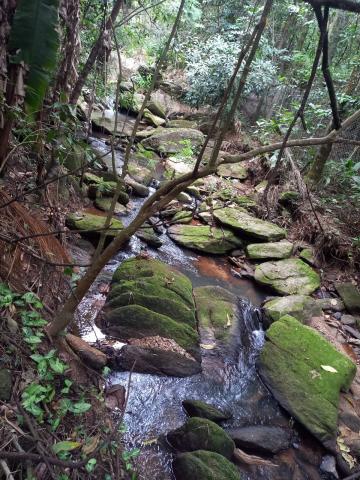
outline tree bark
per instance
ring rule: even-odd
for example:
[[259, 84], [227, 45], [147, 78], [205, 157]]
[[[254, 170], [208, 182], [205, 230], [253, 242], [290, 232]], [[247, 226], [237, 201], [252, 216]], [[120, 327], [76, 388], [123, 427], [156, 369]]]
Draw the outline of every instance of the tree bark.
[[82, 89], [86, 81], [89, 74], [92, 69], [99, 54], [101, 53], [104, 42], [106, 32], [110, 30], [114, 24], [118, 15], [123, 2], [123, 0], [116, 0], [113, 7], [112, 11], [106, 22], [104, 27], [101, 31], [99, 36], [97, 40], [94, 44], [83, 68], [80, 73], [69, 100], [71, 104], [76, 104], [79, 98]]

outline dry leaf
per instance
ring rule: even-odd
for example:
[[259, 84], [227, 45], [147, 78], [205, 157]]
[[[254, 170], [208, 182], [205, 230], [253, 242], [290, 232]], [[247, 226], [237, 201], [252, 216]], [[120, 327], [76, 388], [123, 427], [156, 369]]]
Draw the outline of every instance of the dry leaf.
[[332, 373], [338, 373], [338, 372], [334, 367], [326, 365], [321, 365], [321, 368], [326, 371]]
[[156, 444], [158, 440], [157, 438], [152, 438], [154, 439], [149, 439], [142, 442], [142, 443], [144, 446], [148, 446]]
[[227, 322], [225, 326], [225, 328], [228, 328], [232, 325], [231, 320], [229, 314], [227, 314]]
[[86, 444], [82, 447], [82, 452], [86, 455], [88, 455], [92, 453], [97, 447], [100, 439], [100, 435], [97, 435], [93, 437], [90, 437]]
[[200, 347], [203, 349], [207, 350], [211, 350], [215, 348], [215, 345], [211, 344], [200, 344]]

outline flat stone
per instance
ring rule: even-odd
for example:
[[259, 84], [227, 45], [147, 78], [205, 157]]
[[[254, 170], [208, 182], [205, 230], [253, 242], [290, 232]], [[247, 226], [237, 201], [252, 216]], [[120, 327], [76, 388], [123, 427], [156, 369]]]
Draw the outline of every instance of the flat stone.
[[[95, 199], [94, 203], [97, 208], [103, 211], [109, 212], [111, 206], [112, 200], [110, 197], [102, 197], [100, 198]], [[115, 205], [114, 212], [116, 214], [125, 214], [128, 212], [127, 211], [126, 207], [117, 202]]]
[[336, 451], [337, 420], [340, 391], [348, 391], [356, 372], [356, 366], [349, 358], [336, 350], [329, 342], [313, 329], [302, 324], [288, 314], [272, 324], [266, 334], [266, 341], [258, 361], [258, 370], [263, 380], [281, 406], [293, 416], [315, 436], [324, 446], [332, 451]]
[[320, 277], [312, 268], [301, 260], [293, 258], [283, 260], [266, 262], [257, 266], [255, 270], [255, 280], [261, 284], [268, 286], [280, 294], [285, 295], [296, 295], [300, 294], [307, 295], [313, 293], [320, 285]]
[[154, 132], [148, 137], [141, 142], [144, 148], [156, 151], [160, 153], [167, 154], [179, 153], [183, 150], [187, 141], [194, 148], [201, 146], [205, 137], [200, 131], [194, 129], [176, 128], [166, 128], [159, 132]]
[[214, 422], [219, 422], [227, 420], [231, 418], [231, 414], [225, 411], [207, 403], [202, 401], [196, 400], [184, 400], [182, 403], [183, 407], [186, 412], [190, 417], [194, 417], [205, 418]]
[[256, 453], [275, 454], [283, 450], [290, 449], [292, 437], [290, 430], [277, 427], [259, 425], [257, 426], [252, 426], [232, 429], [228, 430], [229, 435], [234, 441], [238, 448], [253, 451]]
[[349, 282], [344, 283], [340, 283], [335, 286], [337, 291], [342, 299], [347, 309], [351, 314], [356, 315], [360, 315], [360, 293], [356, 286]]
[[150, 192], [148, 187], [138, 182], [133, 179], [128, 175], [125, 178], [125, 182], [128, 187], [130, 187], [132, 193], [137, 196], [144, 198], [148, 196]]
[[360, 339], [360, 332], [357, 330], [346, 324], [344, 325], [343, 326], [343, 330], [347, 332], [353, 337], [359, 339]]
[[151, 125], [155, 127], [157, 127], [165, 125], [166, 121], [166, 120], [152, 113], [147, 109], [144, 110], [143, 118]]
[[300, 258], [310, 265], [315, 266], [316, 266], [316, 260], [314, 254], [314, 252], [312, 248], [306, 248], [302, 250], [301, 251], [299, 255]]
[[273, 242], [265, 243], [251, 244], [247, 245], [245, 250], [247, 255], [249, 259], [282, 259], [290, 257], [292, 253], [293, 249], [293, 244], [287, 241], [283, 241], [279, 242]]
[[235, 179], [244, 180], [248, 177], [248, 172], [247, 168], [238, 163], [234, 163], [236, 164], [223, 164], [219, 166], [217, 170], [217, 174], [222, 177], [235, 178]]
[[267, 316], [271, 321], [271, 323], [278, 320], [282, 317], [287, 314], [292, 316], [302, 323], [308, 323], [313, 316], [321, 316], [322, 311], [320, 306], [317, 304], [316, 300], [309, 296], [303, 295], [290, 295], [273, 299], [265, 303], [264, 310]]
[[81, 234], [87, 237], [92, 238], [98, 238], [101, 234], [105, 231], [106, 237], [116, 237], [123, 228], [123, 223], [118, 219], [112, 218], [111, 223], [108, 230], [104, 230], [105, 220], [106, 222], [106, 216], [97, 215], [92, 213], [90, 213], [86, 212], [81, 212], [71, 213], [67, 215], [66, 220], [66, 224], [70, 229], [75, 230], [79, 230]]
[[351, 315], [345, 314], [343, 314], [340, 320], [342, 324], [347, 325], [356, 325], [358, 320], [357, 319], [357, 318]]
[[169, 237], [181, 245], [187, 248], [213, 254], [226, 254], [234, 249], [242, 246], [242, 242], [231, 231], [214, 227], [193, 225], [172, 225], [168, 230]]
[[345, 308], [344, 303], [338, 298], [322, 298], [320, 299], [316, 299], [316, 301], [323, 311], [324, 310], [329, 310], [337, 312], [342, 312]]
[[280, 240], [286, 237], [286, 230], [270, 222], [259, 219], [251, 215], [243, 209], [227, 207], [222, 209], [214, 210], [214, 217], [222, 224], [233, 229], [237, 232], [246, 236], [247, 237], [267, 241], [275, 241]]

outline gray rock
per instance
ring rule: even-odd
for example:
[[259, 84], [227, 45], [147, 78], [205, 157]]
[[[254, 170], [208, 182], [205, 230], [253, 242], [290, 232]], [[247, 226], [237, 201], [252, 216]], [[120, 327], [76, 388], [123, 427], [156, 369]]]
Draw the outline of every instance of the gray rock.
[[9, 401], [11, 397], [12, 385], [12, 377], [11, 372], [7, 369], [4, 368], [0, 369], [0, 400], [5, 401]]
[[219, 422], [224, 421], [231, 418], [231, 414], [209, 404], [198, 400], [184, 400], [182, 403], [184, 409], [189, 416], [192, 417], [206, 418], [214, 422]]
[[357, 321], [356, 317], [346, 314], [342, 314], [340, 318], [342, 324], [347, 325], [356, 325]]
[[127, 186], [131, 188], [132, 193], [140, 197], [146, 198], [149, 194], [149, 189], [148, 187], [137, 182], [127, 175], [125, 178], [125, 182]]
[[257, 453], [274, 454], [286, 449], [290, 448], [292, 438], [291, 431], [278, 427], [258, 425], [259, 426], [252, 426], [232, 429], [227, 432], [234, 441], [238, 448], [253, 451]]
[[317, 304], [321, 307], [322, 310], [329, 310], [337, 312], [343, 311], [345, 307], [343, 302], [338, 298], [322, 298], [316, 300]]
[[313, 316], [320, 316], [322, 312], [320, 307], [317, 303], [316, 300], [309, 296], [303, 295], [291, 295], [273, 299], [265, 303], [264, 308], [266, 315], [273, 321], [277, 321], [283, 316], [287, 314], [292, 316], [304, 324], [308, 323]]
[[356, 286], [349, 282], [344, 283], [340, 283], [335, 286], [346, 307], [349, 312], [354, 315], [360, 315], [360, 293], [356, 287]]
[[283, 241], [279, 242], [261, 243], [247, 245], [246, 249], [246, 253], [249, 259], [259, 260], [264, 259], [284, 259], [290, 257], [292, 253], [293, 249], [293, 244], [287, 241]]
[[333, 479], [337, 479], [340, 477], [339, 476], [336, 469], [336, 458], [333, 456], [329, 455], [325, 455], [322, 460], [320, 467], [321, 472], [331, 475], [332, 480]]

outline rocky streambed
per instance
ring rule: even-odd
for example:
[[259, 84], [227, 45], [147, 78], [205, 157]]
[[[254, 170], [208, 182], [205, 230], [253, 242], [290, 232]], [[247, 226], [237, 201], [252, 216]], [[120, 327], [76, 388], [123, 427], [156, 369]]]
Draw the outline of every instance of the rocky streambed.
[[[178, 479], [303, 479], [338, 478], [335, 458], [345, 472], [336, 442], [338, 431], [338, 408], [340, 392], [348, 390], [356, 372], [354, 363], [311, 327], [313, 319], [351, 303], [340, 285], [339, 292], [346, 305], [339, 298], [319, 299], [312, 295], [320, 287], [320, 278], [309, 251], [298, 249], [287, 238], [286, 228], [258, 218], [256, 214], [256, 189], [244, 188], [248, 167], [241, 166], [241, 171], [233, 167], [197, 183], [146, 224], [105, 269], [80, 307], [79, 317], [85, 339], [94, 341], [104, 351], [113, 370], [109, 382], [128, 388], [129, 370], [131, 374], [129, 398], [124, 418], [127, 429], [125, 440], [128, 449], [141, 447], [138, 460], [139, 478], [169, 479], [174, 475]], [[181, 150], [183, 138], [199, 144], [202, 134], [188, 132], [192, 129], [158, 128], [143, 135], [142, 148], [131, 161], [130, 167], [111, 227], [106, 233], [111, 237], [131, 221], [145, 197], [153, 191], [164, 170], [174, 175], [191, 168], [191, 162], [172, 155]], [[68, 226], [84, 232], [83, 236], [95, 241], [104, 223], [104, 212], [109, 208], [108, 198], [114, 190], [114, 183], [103, 171], [85, 176], [91, 207], [68, 216]], [[156, 157], [156, 164], [162, 164], [162, 172], [149, 167], [149, 156], [143, 149]], [[101, 140], [94, 140], [94, 145], [101, 153], [107, 148]], [[263, 311], [259, 307], [267, 295], [276, 295], [266, 301]], [[117, 167], [121, 170], [122, 156], [117, 153]], [[356, 456], [356, 447], [347, 446], [351, 455]], [[163, 155], [164, 160], [159, 162], [157, 155]], [[205, 402], [194, 406], [193, 401]], [[230, 264], [224, 255], [230, 255]]]

